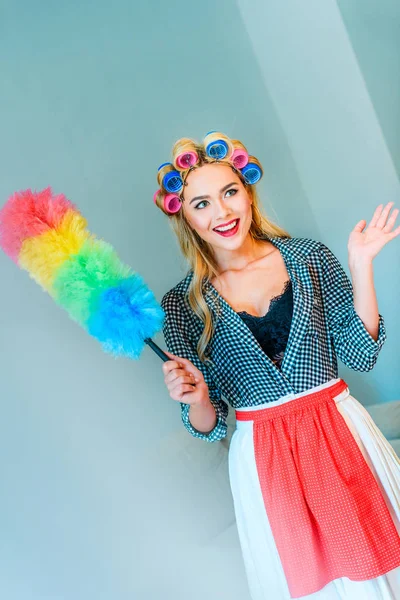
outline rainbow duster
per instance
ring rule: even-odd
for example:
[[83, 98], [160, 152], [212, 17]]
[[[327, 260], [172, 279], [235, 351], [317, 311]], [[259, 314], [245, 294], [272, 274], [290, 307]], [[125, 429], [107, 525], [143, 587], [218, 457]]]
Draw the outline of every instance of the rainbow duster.
[[170, 359], [151, 339], [162, 327], [164, 312], [140, 276], [120, 261], [112, 246], [90, 233], [85, 219], [74, 205], [63, 195], [53, 195], [50, 187], [40, 192], [23, 191], [13, 194], [0, 211], [0, 247], [19, 267], [27, 271], [34, 280], [90, 334], [99, 340], [104, 350], [116, 356], [125, 356], [135, 359], [139, 358], [146, 342], [164, 361]]

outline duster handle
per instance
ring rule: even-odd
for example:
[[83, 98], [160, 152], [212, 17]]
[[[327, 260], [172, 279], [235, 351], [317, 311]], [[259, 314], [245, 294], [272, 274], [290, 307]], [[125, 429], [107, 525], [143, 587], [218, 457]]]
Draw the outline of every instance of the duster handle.
[[171, 360], [155, 342], [150, 338], [145, 338], [144, 341], [164, 362]]

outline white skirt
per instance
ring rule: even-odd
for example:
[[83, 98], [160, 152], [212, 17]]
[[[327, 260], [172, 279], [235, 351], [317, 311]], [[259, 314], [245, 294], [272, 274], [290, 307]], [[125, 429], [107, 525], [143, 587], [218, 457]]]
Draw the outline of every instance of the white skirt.
[[[260, 460], [256, 454], [255, 443], [260, 444], [259, 433], [254, 437], [256, 415], [260, 410], [273, 408], [303, 398], [302, 402], [312, 393], [327, 390], [342, 380], [336, 379], [300, 394], [291, 394], [275, 402], [236, 410], [237, 425], [231, 441], [229, 453], [229, 474], [239, 537], [252, 600], [286, 600], [299, 597], [314, 600], [400, 600], [400, 567], [396, 567], [376, 577], [363, 580], [355, 580], [345, 576], [334, 578], [315, 591], [300, 596], [289, 590], [287, 573], [288, 557], [285, 570], [281, 539], [277, 545], [276, 527], [271, 527], [272, 517], [276, 520], [277, 514], [267, 513], [266, 495], [269, 481], [260, 475]], [[392, 549], [394, 537], [400, 538], [400, 462], [392, 447], [377, 427], [364, 407], [351, 395], [347, 388], [332, 398], [334, 406], [344, 419], [344, 428], [349, 430], [355, 447], [361, 451], [359, 458], [364, 462], [378, 484], [376, 488], [390, 517], [393, 528], [391, 535]], [[338, 523], [340, 528], [346, 523], [346, 516], [338, 505], [333, 523]], [[296, 541], [296, 520], [294, 517], [286, 537]], [[388, 539], [385, 534], [385, 539], [378, 538], [383, 547]], [[286, 428], [283, 438], [291, 435]], [[296, 402], [288, 408], [295, 408]], [[400, 566], [400, 552], [397, 562]]]

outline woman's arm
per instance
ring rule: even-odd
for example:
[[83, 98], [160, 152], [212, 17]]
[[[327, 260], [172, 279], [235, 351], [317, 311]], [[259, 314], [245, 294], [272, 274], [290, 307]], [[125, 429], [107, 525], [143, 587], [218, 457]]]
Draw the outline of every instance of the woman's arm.
[[386, 333], [383, 317], [379, 314], [373, 278], [372, 260], [386, 243], [400, 234], [400, 227], [391, 232], [398, 214], [397, 208], [389, 218], [392, 202], [383, 209], [382, 204], [377, 208], [369, 226], [365, 229], [366, 221], [360, 221], [350, 234], [348, 246], [349, 254], [349, 266], [352, 278], [351, 282], [335, 255], [322, 242], [319, 247], [319, 262], [322, 281], [323, 301], [328, 323], [329, 332], [337, 357], [349, 368], [360, 371], [369, 371], [374, 367], [379, 353], [386, 339]]
[[354, 307], [358, 315], [363, 322], [367, 331], [376, 342], [378, 340], [379, 324], [379, 317], [377, 300], [373, 277], [373, 266], [372, 262], [362, 263], [364, 262], [349, 261], [349, 266], [352, 280], [354, 297]]
[[[204, 441], [213, 442], [223, 439], [227, 434], [227, 427], [226, 420], [229, 408], [226, 402], [221, 398], [221, 394], [206, 366], [199, 359], [191, 333], [192, 325], [187, 314], [183, 309], [183, 298], [171, 289], [162, 299], [161, 305], [165, 313], [165, 319], [163, 327], [164, 337], [168, 350], [176, 356], [187, 360], [201, 373], [205, 384], [208, 389], [208, 396], [196, 407], [181, 401], [181, 414], [182, 422], [191, 435]], [[185, 363], [186, 369], [191, 368], [185, 361], [180, 362]]]
[[[349, 368], [359, 371], [369, 371], [374, 367], [380, 351], [386, 339], [386, 334], [384, 322], [382, 315], [378, 314], [378, 336], [374, 338], [366, 326], [361, 315], [359, 315], [355, 307], [353, 287], [351, 281], [337, 258], [325, 244], [319, 243], [319, 258], [318, 262], [322, 281], [322, 299], [330, 336], [337, 357]], [[355, 277], [355, 283], [358, 287], [357, 295], [363, 292], [358, 284], [362, 280]]]
[[348, 243], [349, 265], [353, 284], [354, 300], [354, 306], [357, 313], [363, 322], [368, 332], [375, 341], [378, 339], [379, 323], [379, 314], [373, 276], [373, 260], [385, 245], [400, 234], [400, 226], [392, 232], [399, 210], [395, 209], [389, 217], [393, 203], [389, 203], [384, 207], [380, 204], [375, 211], [370, 223], [367, 228], [365, 220], [360, 221], [351, 232]]

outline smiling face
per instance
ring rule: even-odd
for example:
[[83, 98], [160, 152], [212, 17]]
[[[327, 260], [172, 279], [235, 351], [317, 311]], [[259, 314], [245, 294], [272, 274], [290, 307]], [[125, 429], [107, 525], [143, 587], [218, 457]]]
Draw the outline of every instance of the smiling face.
[[196, 231], [199, 236], [213, 247], [216, 254], [220, 251], [238, 250], [243, 244], [248, 234], [252, 220], [251, 199], [246, 188], [239, 177], [230, 166], [219, 163], [213, 163], [204, 165], [191, 171], [187, 176], [183, 194], [184, 198], [183, 209], [185, 217], [192, 229]]

